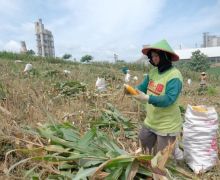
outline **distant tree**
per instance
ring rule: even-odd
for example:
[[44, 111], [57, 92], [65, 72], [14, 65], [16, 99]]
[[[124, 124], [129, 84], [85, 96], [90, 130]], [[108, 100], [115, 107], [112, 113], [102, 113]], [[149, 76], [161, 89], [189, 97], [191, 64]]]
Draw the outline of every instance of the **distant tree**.
[[26, 51], [28, 52], [25, 54], [31, 55], [35, 55], [35, 52], [31, 49]]
[[192, 52], [191, 60], [187, 63], [187, 67], [191, 70], [193, 71], [200, 72], [208, 70], [210, 67], [210, 63], [207, 56], [204, 54], [200, 52], [202, 51], [198, 50], [194, 52]]
[[89, 62], [94, 58], [90, 55], [84, 55], [86, 56], [82, 56], [80, 60], [80, 62]]
[[70, 54], [64, 54], [62, 58], [64, 59], [68, 59], [72, 57], [72, 55]]

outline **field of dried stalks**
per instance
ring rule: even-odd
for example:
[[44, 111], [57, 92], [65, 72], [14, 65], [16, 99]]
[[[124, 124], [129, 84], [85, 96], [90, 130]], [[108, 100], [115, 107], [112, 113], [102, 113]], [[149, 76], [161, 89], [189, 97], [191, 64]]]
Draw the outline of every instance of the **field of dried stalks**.
[[[14, 61], [0, 60], [0, 99], [1, 97], [0, 116], [1, 123], [0, 130], [0, 176], [4, 179], [22, 179], [29, 170], [35, 167], [29, 175], [35, 171], [39, 174], [35, 176], [44, 179], [49, 174], [58, 174], [54, 164], [50, 162], [44, 162], [33, 160], [21, 161], [33, 155], [38, 152], [31, 152], [31, 148], [39, 148], [49, 143], [46, 139], [41, 137], [31, 129], [41, 126], [45, 124], [69, 123], [76, 127], [79, 133], [82, 134], [90, 129], [91, 125], [100, 119], [103, 113], [108, 107], [108, 103], [112, 104], [121, 114], [124, 117], [129, 119], [136, 124], [133, 133], [126, 134], [122, 126], [118, 128], [116, 142], [120, 148], [132, 154], [138, 148], [137, 135], [138, 130], [144, 118], [144, 114], [143, 107], [128, 97], [123, 98], [123, 80], [124, 76], [119, 69], [111, 67], [97, 66], [85, 64], [55, 64], [43, 62], [32, 62], [34, 69], [27, 75], [22, 73], [25, 63], [14, 63]], [[210, 81], [210, 86], [209, 91], [201, 95], [198, 90], [199, 82], [195, 80], [189, 88], [185, 83], [181, 98], [181, 106], [185, 108], [187, 104], [196, 105], [204, 104], [214, 106], [219, 113], [220, 111], [220, 86], [214, 81]], [[95, 81], [98, 76], [106, 77], [108, 84], [108, 89], [105, 93], [100, 94], [95, 91]], [[220, 175], [220, 170], [217, 166], [215, 169], [203, 175], [192, 177], [196, 178], [207, 178], [218, 179]], [[132, 83], [132, 85], [138, 84], [143, 78], [142, 72], [132, 70], [130, 74], [138, 76], [139, 82]], [[114, 137], [111, 127], [106, 126], [104, 132]], [[183, 169], [188, 176], [192, 173], [185, 165], [178, 167]], [[72, 72], [66, 76], [63, 72], [64, 68]], [[41, 156], [45, 156], [45, 151], [41, 151]], [[16, 151], [16, 149], [23, 149], [23, 151]], [[127, 138], [129, 136], [133, 138]]]

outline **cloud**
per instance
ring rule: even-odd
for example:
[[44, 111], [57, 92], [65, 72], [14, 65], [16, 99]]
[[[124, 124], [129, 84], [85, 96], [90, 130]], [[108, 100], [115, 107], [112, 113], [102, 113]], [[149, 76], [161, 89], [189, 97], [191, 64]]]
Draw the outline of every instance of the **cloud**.
[[10, 0], [6, 1], [0, 0], [1, 7], [0, 12], [1, 17], [0, 22], [3, 26], [0, 26], [0, 49], [2, 49], [12, 40], [16, 42], [25, 41], [28, 49], [32, 49], [36, 52], [36, 40], [34, 27], [34, 23], [38, 18], [42, 18], [45, 28], [52, 31], [54, 38], [56, 56], [61, 56], [65, 53], [70, 53], [74, 57], [78, 59], [87, 54], [91, 54], [96, 59], [113, 60], [114, 53], [119, 54], [119, 59], [132, 60], [138, 59], [141, 55], [141, 49], [143, 44], [151, 44], [161, 39], [166, 38], [170, 43], [172, 47], [176, 48], [181, 44], [186, 47], [194, 45], [195, 43], [200, 44], [202, 40], [202, 32], [207, 31], [217, 33], [220, 27], [219, 19], [220, 17], [220, 0], [216, 1], [208, 2], [193, 1], [190, 5], [184, 1], [179, 1], [175, 0], [171, 2], [166, 0], [100, 0], [85, 0], [81, 1], [75, 0], [57, 0], [55, 4], [53, 0], [49, 0], [45, 1], [41, 0], [36, 1], [14, 0]]
[[[74, 0], [58, 1], [56, 2], [56, 6], [54, 6], [54, 1], [49, 0], [44, 2], [44, 6], [39, 10], [45, 12], [50, 19], [43, 19], [43, 23], [45, 24], [45, 28], [51, 30], [54, 36], [55, 44], [55, 49], [56, 55], [61, 56], [65, 53], [72, 53], [74, 57], [79, 58], [85, 54], [91, 54], [97, 59], [113, 59], [113, 54], [117, 52], [122, 59], [132, 59], [139, 56], [140, 48], [137, 41], [145, 29], [152, 25], [157, 18], [166, 1], [164, 0], [135, 0], [110, 0], [106, 1], [98, 0], [90, 0], [78, 1]], [[0, 28], [0, 32], [8, 32], [8, 38], [18, 41], [25, 40], [28, 48], [36, 49], [34, 26], [33, 22], [27, 21], [25, 23], [24, 19], [28, 19], [29, 14], [34, 14], [33, 10], [39, 9], [38, 5], [42, 5], [41, 1], [30, 3], [22, 0], [14, 1], [12, 0], [2, 5], [7, 9], [14, 13], [10, 14], [8, 11], [2, 12], [8, 18], [13, 14], [17, 15], [15, 18], [21, 17], [22, 21], [20, 24], [14, 23], [8, 23], [7, 18], [4, 22], [5, 26]], [[3, 38], [6, 43], [8, 39]], [[25, 15], [25, 12], [30, 13]], [[37, 20], [35, 17], [33, 21]]]
[[19, 52], [20, 50], [20, 46], [21, 48], [20, 43], [16, 42], [18, 41], [11, 40], [5, 44], [3, 48], [4, 50], [12, 52]]
[[[51, 29], [55, 36], [55, 44], [58, 51], [63, 52], [68, 49], [77, 45], [83, 48], [79, 48], [75, 55], [81, 56], [85, 53], [91, 53], [93, 52], [95, 57], [100, 59], [105, 57], [105, 52], [112, 52], [112, 59], [115, 51], [124, 52], [121, 56], [126, 57], [130, 53], [125, 52], [130, 44], [134, 47], [136, 47], [136, 37], [142, 34], [143, 30], [153, 24], [163, 6], [166, 1], [152, 0], [148, 1], [142, 0], [132, 1], [134, 0], [115, 0], [107, 1], [97, 0], [93, 1], [89, 0], [79, 1], [63, 1], [62, 7], [66, 9], [66, 15], [51, 22], [48, 26]], [[85, 50], [87, 49], [93, 50], [92, 52]], [[140, 53], [140, 50], [136, 51]]]
[[[219, 21], [220, 17], [220, 10], [219, 12], [220, 6], [220, 1], [217, 1], [219, 2], [209, 6], [205, 6], [198, 9], [196, 7], [192, 13], [184, 14], [184, 16], [174, 16], [170, 17], [167, 21], [166, 19], [161, 21], [158, 25], [153, 27], [149, 33], [149, 37], [153, 37], [153, 35], [158, 34], [157, 39], [167, 38], [174, 48], [178, 48], [181, 43], [183, 49], [184, 48], [191, 48], [195, 46], [196, 45], [198, 45], [198, 48], [202, 43], [202, 33], [205, 32], [217, 33], [220, 31], [212, 32], [212, 31], [216, 29], [218, 29], [219, 31], [220, 25]], [[150, 38], [150, 42], [156, 41], [154, 36], [154, 40]]]
[[[27, 23], [23, 23], [18, 26], [12, 25], [14, 24], [5, 25], [0, 27], [0, 33], [3, 32], [4, 32], [4, 36], [1, 34], [0, 36], [3, 36], [1, 39], [2, 39], [1, 43], [0, 44], [0, 49], [6, 50], [10, 50], [11, 46], [13, 49], [13, 51], [19, 52], [20, 45], [18, 45], [20, 41], [25, 41], [28, 49], [35, 49], [36, 45], [35, 37], [34, 24], [31, 22], [25, 22]], [[9, 40], [9, 39], [13, 39], [14, 40]]]
[[0, 0], [1, 7], [0, 10], [0, 14], [1, 16], [3, 15], [12, 16], [16, 15], [13, 13], [17, 12], [16, 13], [20, 12], [20, 6], [22, 1], [20, 0]]

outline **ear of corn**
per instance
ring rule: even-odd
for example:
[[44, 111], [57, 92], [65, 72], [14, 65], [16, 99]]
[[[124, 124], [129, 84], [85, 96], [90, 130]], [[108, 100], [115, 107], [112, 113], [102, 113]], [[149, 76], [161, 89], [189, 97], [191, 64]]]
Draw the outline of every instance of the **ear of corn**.
[[131, 85], [124, 84], [125, 89], [132, 95], [138, 95], [139, 94], [137, 90], [130, 86]]
[[205, 107], [199, 106], [192, 106], [192, 108], [194, 111], [201, 112], [207, 112], [207, 109]]

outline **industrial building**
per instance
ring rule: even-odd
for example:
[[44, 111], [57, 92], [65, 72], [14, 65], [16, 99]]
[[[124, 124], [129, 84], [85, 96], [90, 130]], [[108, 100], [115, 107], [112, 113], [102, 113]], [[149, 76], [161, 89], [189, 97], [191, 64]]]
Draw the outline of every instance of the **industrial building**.
[[203, 48], [208, 47], [213, 47], [220, 46], [220, 37], [215, 35], [210, 35], [208, 34], [210, 33], [207, 32], [203, 33], [203, 42], [202, 47], [205, 47]]
[[35, 22], [35, 28], [36, 36], [37, 46], [38, 54], [39, 56], [48, 57], [55, 57], [54, 41], [53, 37], [52, 32], [44, 28], [44, 24], [43, 24], [41, 19], [40, 18], [38, 22]]
[[203, 45], [202, 43], [201, 48], [182, 49], [175, 50], [175, 52], [181, 57], [179, 58], [183, 60], [187, 60], [191, 59], [192, 53], [198, 50], [200, 50], [201, 53], [205, 54], [212, 63], [219, 63], [220, 61], [220, 37], [215, 35], [210, 35], [208, 34], [210, 33], [207, 32], [203, 33]]
[[[203, 33], [203, 43], [201, 46], [201, 48], [197, 48], [179, 49], [174, 50], [176, 54], [178, 54], [181, 60], [190, 60], [192, 55], [192, 52], [194, 52], [198, 50], [200, 50], [201, 53], [205, 54], [212, 63], [220, 63], [220, 37], [215, 35], [210, 35], [208, 34], [210, 33], [207, 32]], [[141, 61], [142, 62], [145, 58], [146, 57], [142, 57], [137, 61]], [[149, 45], [148, 43], [147, 45], [143, 45], [143, 48], [148, 47]]]
[[21, 44], [20, 53], [27, 53], [27, 50], [25, 41], [21, 41], [20, 44]]
[[183, 49], [175, 50], [175, 54], [176, 52], [179, 56], [181, 60], [187, 60], [191, 59], [192, 53], [193, 52], [198, 51], [196, 50], [200, 50], [201, 53], [205, 54], [212, 63], [219, 63], [220, 61], [220, 46], [216, 46], [218, 47], [211, 47], [199, 48]]

